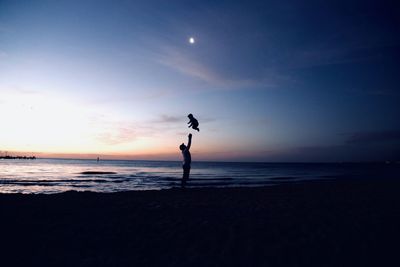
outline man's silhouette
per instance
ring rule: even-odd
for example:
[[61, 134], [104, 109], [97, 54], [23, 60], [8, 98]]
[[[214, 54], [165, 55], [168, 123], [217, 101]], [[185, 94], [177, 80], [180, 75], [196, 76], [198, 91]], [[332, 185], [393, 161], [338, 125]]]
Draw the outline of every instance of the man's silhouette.
[[183, 169], [182, 186], [183, 188], [186, 184], [186, 183], [189, 178], [190, 171], [191, 165], [191, 155], [189, 149], [190, 151], [191, 144], [192, 134], [189, 134], [188, 137], [188, 142], [187, 147], [183, 142], [179, 147], [182, 152], [183, 158], [183, 166], [182, 164]]

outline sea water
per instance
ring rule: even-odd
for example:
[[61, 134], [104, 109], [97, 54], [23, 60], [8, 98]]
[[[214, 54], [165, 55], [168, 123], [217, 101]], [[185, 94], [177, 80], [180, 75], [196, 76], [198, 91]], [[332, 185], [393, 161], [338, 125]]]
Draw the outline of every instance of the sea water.
[[[58, 193], [73, 190], [78, 191], [113, 192], [135, 190], [156, 190], [172, 188], [181, 186], [182, 169], [181, 162], [165, 161], [99, 160], [60, 159], [10, 160], [1, 159], [0, 164], [0, 193]], [[186, 187], [226, 187], [249, 186], [266, 186], [287, 183], [296, 183], [311, 180], [344, 179], [366, 179], [375, 178], [379, 179], [394, 178], [399, 178], [400, 170], [400, 164], [391, 163], [280, 163], [193, 162], [189, 181]]]

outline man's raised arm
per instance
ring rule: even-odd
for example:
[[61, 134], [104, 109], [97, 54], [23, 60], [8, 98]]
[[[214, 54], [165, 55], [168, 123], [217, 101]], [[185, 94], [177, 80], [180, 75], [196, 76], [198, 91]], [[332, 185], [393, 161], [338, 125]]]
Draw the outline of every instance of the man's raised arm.
[[188, 137], [188, 142], [187, 149], [189, 150], [191, 146], [192, 134], [189, 134]]

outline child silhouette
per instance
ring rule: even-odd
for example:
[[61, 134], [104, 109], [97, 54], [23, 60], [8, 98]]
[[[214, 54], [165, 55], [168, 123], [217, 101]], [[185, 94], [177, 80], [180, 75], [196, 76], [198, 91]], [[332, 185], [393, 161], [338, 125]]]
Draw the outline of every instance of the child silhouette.
[[199, 126], [198, 120], [194, 118], [192, 114], [189, 114], [188, 117], [191, 120], [187, 123], [189, 124], [188, 128], [192, 127], [195, 130], [199, 131], [198, 125]]

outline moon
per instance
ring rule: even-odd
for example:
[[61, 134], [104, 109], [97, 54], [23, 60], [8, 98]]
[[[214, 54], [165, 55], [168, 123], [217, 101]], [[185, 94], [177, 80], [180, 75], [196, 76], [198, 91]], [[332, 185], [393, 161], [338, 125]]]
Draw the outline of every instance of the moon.
[[194, 44], [195, 42], [195, 41], [194, 37], [190, 37], [189, 40], [189, 41], [190, 44]]

